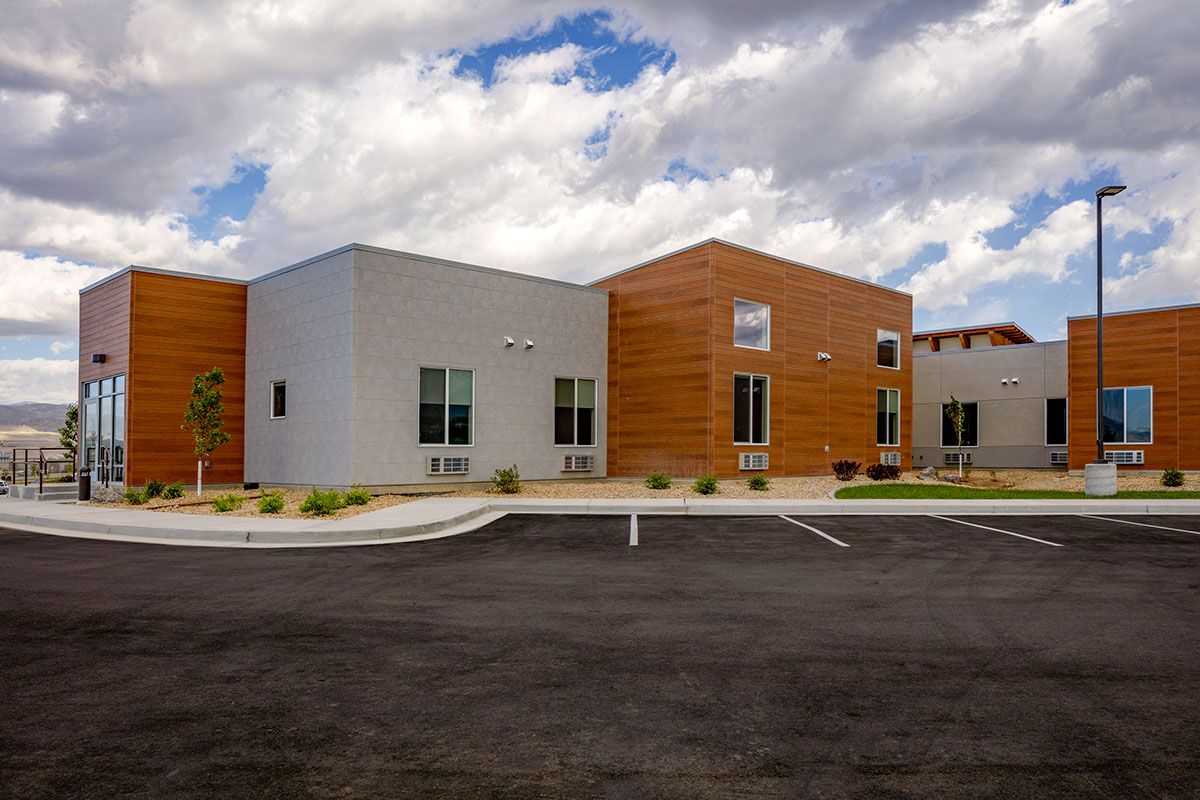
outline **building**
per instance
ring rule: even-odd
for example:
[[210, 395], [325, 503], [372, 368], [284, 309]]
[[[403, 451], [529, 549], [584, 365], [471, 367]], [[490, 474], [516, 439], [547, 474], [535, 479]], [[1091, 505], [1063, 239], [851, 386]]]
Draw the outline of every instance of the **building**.
[[713, 239], [613, 274], [591, 285], [609, 291], [608, 356], [608, 475], [641, 477], [655, 470], [682, 477], [714, 473], [726, 479], [758, 471], [768, 475], [829, 474], [832, 460], [849, 459], [869, 464], [887, 460], [903, 468], [910, 467], [912, 370], [911, 345], [912, 297], [904, 293]]
[[[1104, 314], [1104, 450], [1107, 460], [1114, 461], [1122, 468], [1158, 471], [1168, 468], [1200, 471], [1200, 304]], [[1069, 370], [1070, 468], [1081, 469], [1097, 457], [1096, 428], [1096, 316], [1092, 315], [1068, 318]]]
[[1037, 342], [1014, 323], [1006, 322], [968, 328], [915, 332], [913, 366], [913, 467], [957, 467], [960, 451], [956, 436], [945, 412], [952, 395], [964, 405], [964, 428], [961, 455], [964, 465], [1010, 469], [1067, 468], [1068, 345], [1067, 341]]

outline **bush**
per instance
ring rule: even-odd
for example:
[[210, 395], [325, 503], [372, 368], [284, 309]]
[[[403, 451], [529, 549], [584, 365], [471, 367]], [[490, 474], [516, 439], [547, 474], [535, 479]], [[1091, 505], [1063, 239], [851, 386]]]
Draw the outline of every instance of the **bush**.
[[839, 480], [846, 481], [852, 480], [858, 473], [861, 467], [861, 463], [849, 460], [840, 460], [832, 463], [832, 468], [834, 473]]
[[264, 492], [257, 505], [259, 513], [266, 514], [271, 514], [283, 512], [284, 507], [284, 494], [282, 490], [278, 490], [270, 492]]
[[520, 489], [519, 472], [515, 463], [510, 469], [496, 469], [491, 479], [493, 484], [493, 491], [505, 494], [514, 494], [519, 493]]
[[757, 491], [763, 491], [769, 489], [769, 480], [764, 476], [760, 474], [751, 476], [747, 481], [747, 485], [749, 489]]
[[648, 474], [644, 481], [647, 486], [654, 490], [664, 490], [670, 488], [672, 484], [672, 477], [658, 471]]
[[213, 508], [218, 512], [226, 512], [240, 509], [245, 499], [243, 496], [230, 493], [225, 495], [215, 497], [212, 502]]
[[310, 513], [317, 516], [326, 516], [347, 506], [344, 497], [335, 490], [320, 492], [314, 487], [310, 493], [301, 504], [300, 509], [301, 513]]
[[146, 503], [149, 498], [145, 491], [140, 491], [130, 488], [131, 489], [126, 489], [123, 496], [125, 501], [134, 505], [141, 505]]
[[152, 479], [147, 481], [144, 491], [148, 498], [153, 498], [160, 497], [166, 487], [162, 482]]
[[901, 470], [899, 466], [879, 464], [872, 464], [866, 468], [865, 472], [868, 478], [875, 481], [890, 480], [896, 480], [900, 478]]
[[1183, 472], [1177, 469], [1172, 468], [1168, 468], [1164, 470], [1160, 479], [1163, 486], [1172, 487], [1178, 487], [1183, 485], [1185, 476]]
[[716, 474], [709, 474], [697, 478], [693, 485], [693, 490], [703, 495], [710, 495], [716, 493], [718, 489], [718, 478]]
[[345, 494], [345, 502], [349, 505], [361, 505], [369, 503], [372, 498], [371, 494], [362, 488], [361, 484], [355, 483]]
[[183, 486], [182, 482], [176, 482], [164, 487], [161, 493], [161, 497], [164, 499], [178, 499], [183, 497]]

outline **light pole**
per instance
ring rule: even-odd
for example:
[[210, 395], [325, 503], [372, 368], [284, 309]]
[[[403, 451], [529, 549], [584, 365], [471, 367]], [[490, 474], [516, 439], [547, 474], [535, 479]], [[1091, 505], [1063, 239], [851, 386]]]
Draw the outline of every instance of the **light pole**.
[[1102, 222], [1101, 211], [1103, 198], [1118, 194], [1127, 188], [1126, 186], [1106, 186], [1096, 191], [1097, 209], [1097, 373], [1096, 433], [1097, 457], [1093, 463], [1105, 464], [1103, 446], [1103, 302], [1102, 279]]

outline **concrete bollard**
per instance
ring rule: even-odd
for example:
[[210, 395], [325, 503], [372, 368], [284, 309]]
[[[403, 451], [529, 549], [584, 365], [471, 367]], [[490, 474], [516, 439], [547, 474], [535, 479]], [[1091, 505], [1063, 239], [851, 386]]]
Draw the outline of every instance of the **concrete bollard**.
[[1085, 494], [1091, 496], [1110, 496], [1117, 494], [1117, 468], [1115, 463], [1108, 463], [1100, 464], [1090, 463], [1085, 465]]

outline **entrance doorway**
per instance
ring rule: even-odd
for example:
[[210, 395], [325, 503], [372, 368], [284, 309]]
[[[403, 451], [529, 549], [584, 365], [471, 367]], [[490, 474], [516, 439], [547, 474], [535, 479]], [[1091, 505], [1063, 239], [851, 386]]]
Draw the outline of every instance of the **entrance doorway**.
[[83, 383], [82, 431], [83, 435], [83, 466], [91, 468], [93, 484], [124, 483], [125, 455], [125, 378], [123, 374]]

